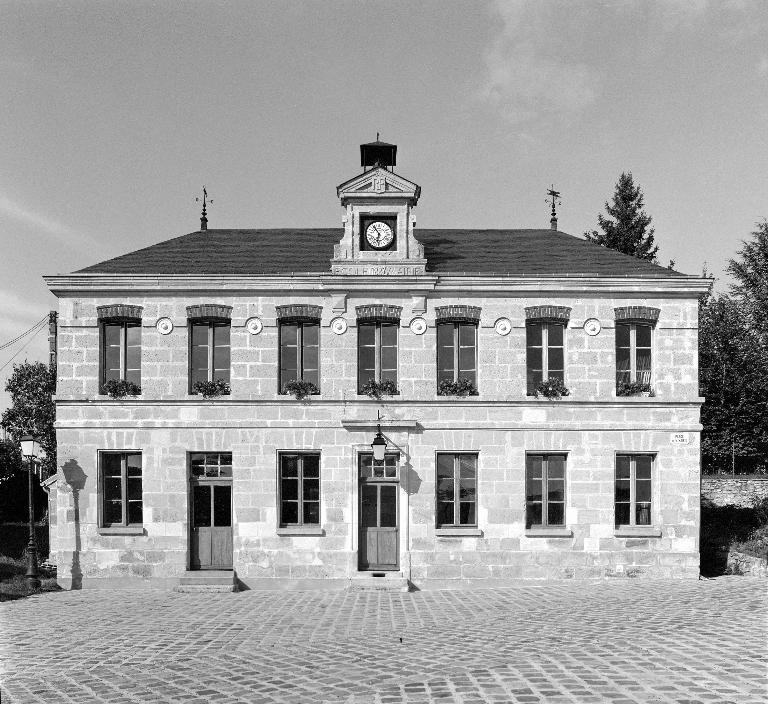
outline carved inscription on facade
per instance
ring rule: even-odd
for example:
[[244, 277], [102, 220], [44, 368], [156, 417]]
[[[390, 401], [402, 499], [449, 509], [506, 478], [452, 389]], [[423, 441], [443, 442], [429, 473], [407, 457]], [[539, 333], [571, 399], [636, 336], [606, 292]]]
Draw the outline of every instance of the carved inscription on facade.
[[383, 276], [396, 275], [417, 275], [425, 273], [425, 265], [401, 264], [332, 264], [332, 274], [349, 275]]

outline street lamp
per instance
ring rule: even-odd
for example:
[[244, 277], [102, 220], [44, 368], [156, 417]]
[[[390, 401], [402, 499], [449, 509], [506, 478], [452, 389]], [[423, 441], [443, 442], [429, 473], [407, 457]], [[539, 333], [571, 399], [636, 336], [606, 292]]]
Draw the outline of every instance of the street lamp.
[[371, 444], [373, 455], [375, 461], [380, 461], [384, 460], [385, 452], [387, 447], [387, 443], [383, 436], [382, 436], [380, 424], [377, 424], [377, 433]]
[[21, 436], [20, 442], [22, 455], [28, 463], [28, 500], [29, 522], [29, 541], [27, 547], [27, 569], [26, 576], [28, 587], [32, 589], [39, 589], [41, 585], [39, 577], [37, 551], [34, 522], [33, 483], [34, 463], [45, 454], [40, 445], [40, 437], [31, 435]]

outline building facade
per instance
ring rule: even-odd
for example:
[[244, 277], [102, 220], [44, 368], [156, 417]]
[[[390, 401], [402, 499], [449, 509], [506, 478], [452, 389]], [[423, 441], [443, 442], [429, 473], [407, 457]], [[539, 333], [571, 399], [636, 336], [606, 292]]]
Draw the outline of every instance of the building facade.
[[[421, 188], [394, 173], [396, 147], [378, 142], [361, 147], [363, 172], [338, 187], [344, 226], [338, 230], [212, 230], [204, 229], [70, 274], [45, 277], [59, 301], [57, 423], [59, 473], [56, 488], [55, 558], [62, 587], [174, 586], [222, 570], [249, 588], [338, 587], [392, 577], [423, 587], [518, 579], [698, 575], [700, 434], [697, 359], [697, 300], [710, 283], [593, 245], [556, 230], [416, 230], [414, 212]], [[384, 442], [383, 459], [373, 457]]]

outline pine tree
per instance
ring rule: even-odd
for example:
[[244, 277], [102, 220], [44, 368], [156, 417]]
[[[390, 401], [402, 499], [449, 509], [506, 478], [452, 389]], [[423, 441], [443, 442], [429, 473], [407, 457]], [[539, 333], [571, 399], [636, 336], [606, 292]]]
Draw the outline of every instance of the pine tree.
[[759, 338], [764, 346], [768, 348], [768, 219], [756, 224], [757, 229], [752, 234], [753, 240], [744, 242], [739, 253], [740, 259], [730, 259], [727, 272], [733, 276], [737, 283], [731, 286], [731, 294], [740, 301], [748, 314], [753, 331]]
[[605, 208], [609, 217], [598, 214], [598, 223], [603, 232], [601, 233], [595, 230], [584, 233], [587, 240], [603, 246], [644, 260], [655, 261], [658, 247], [654, 245], [654, 228], [650, 227], [651, 219], [643, 210], [644, 201], [641, 189], [633, 183], [632, 172], [622, 173], [616, 185], [612, 203], [605, 202]]

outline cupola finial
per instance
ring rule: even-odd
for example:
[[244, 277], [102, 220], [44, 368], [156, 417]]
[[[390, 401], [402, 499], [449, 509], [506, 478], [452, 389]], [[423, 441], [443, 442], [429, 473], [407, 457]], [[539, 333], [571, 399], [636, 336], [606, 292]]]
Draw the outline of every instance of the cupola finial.
[[560, 193], [554, 189], [553, 183], [548, 191], [547, 190], [548, 198], [544, 201], [551, 205], [551, 215], [550, 224], [551, 230], [557, 231], [558, 227], [558, 221], [556, 211], [556, 204], [561, 204]]
[[202, 199], [196, 198], [196, 202], [202, 202], [202, 211], [200, 221], [201, 225], [200, 229], [203, 231], [207, 230], [207, 205], [213, 203], [212, 199], [207, 199], [207, 191], [205, 186], [203, 186], [203, 195]]

